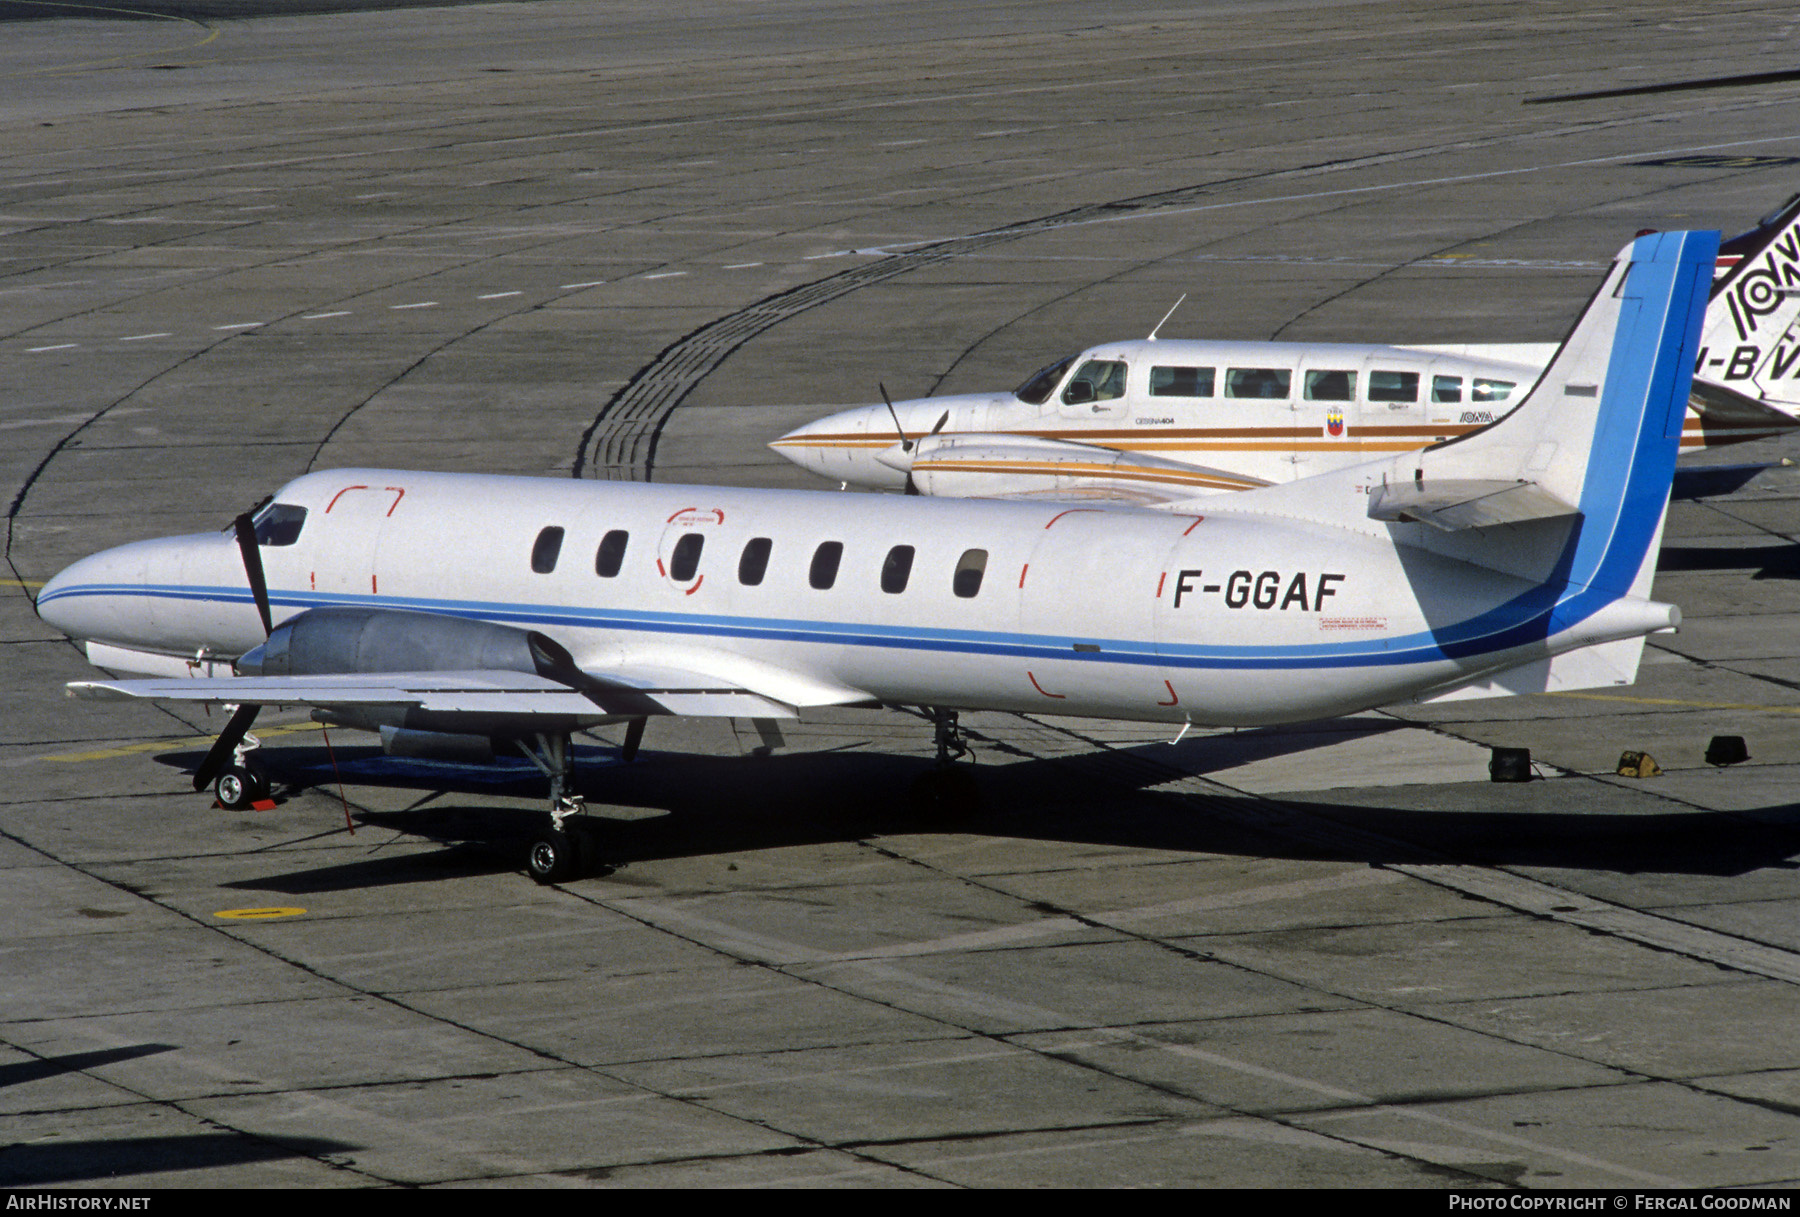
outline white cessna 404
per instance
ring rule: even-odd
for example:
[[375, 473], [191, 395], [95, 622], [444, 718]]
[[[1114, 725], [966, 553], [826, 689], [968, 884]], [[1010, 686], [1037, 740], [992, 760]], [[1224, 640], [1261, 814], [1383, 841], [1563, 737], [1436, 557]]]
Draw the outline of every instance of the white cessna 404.
[[[1542, 372], [1556, 345], [1390, 345], [1160, 340], [1153, 338], [1097, 345], [1039, 371], [1015, 391], [916, 399], [851, 408], [817, 420], [774, 440], [769, 447], [802, 467], [848, 486], [949, 497], [1083, 494], [1148, 504], [1284, 482], [1466, 434], [1498, 418]], [[1788, 334], [1800, 311], [1800, 195], [1721, 247], [1681, 443], [1689, 449], [1768, 438], [1800, 425], [1800, 339]]]

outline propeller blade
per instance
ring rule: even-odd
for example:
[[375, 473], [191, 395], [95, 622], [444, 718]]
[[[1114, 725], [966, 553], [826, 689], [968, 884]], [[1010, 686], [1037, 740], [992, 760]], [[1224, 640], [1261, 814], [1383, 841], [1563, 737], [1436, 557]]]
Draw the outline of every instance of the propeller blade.
[[192, 785], [197, 792], [208, 786], [225, 766], [239, 742], [243, 739], [261, 707], [254, 704], [238, 706], [195, 773]]
[[883, 383], [878, 382], [878, 387], [893, 420], [900, 439], [902, 450], [909, 453], [913, 450], [913, 441], [907, 438], [890, 397]]
[[630, 720], [623, 744], [621, 759], [627, 764], [635, 758], [642, 740], [647, 720], [646, 718], [640, 717]]
[[[903, 489], [903, 494], [916, 496], [921, 494], [913, 479], [911, 469], [907, 469]], [[950, 412], [946, 409], [932, 427], [927, 437], [936, 436], [947, 423], [950, 417]]]
[[234, 530], [252, 593], [266, 636], [272, 632], [272, 619], [265, 575], [260, 555], [260, 551], [250, 513], [244, 513], [234, 519]]

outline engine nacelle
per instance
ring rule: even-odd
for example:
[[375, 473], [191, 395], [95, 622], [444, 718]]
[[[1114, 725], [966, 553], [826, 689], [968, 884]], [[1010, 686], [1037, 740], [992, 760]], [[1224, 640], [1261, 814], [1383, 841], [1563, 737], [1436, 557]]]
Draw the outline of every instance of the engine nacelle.
[[542, 634], [484, 621], [414, 611], [360, 608], [318, 608], [302, 613], [275, 628], [264, 643], [241, 656], [235, 667], [240, 676], [306, 676], [384, 672], [494, 670], [559, 675], [574, 668], [567, 650]]

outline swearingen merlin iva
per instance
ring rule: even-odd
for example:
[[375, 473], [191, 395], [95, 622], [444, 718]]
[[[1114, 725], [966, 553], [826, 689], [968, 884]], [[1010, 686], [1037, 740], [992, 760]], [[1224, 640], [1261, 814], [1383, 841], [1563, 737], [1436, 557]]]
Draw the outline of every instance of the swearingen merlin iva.
[[[601, 723], [632, 723], [668, 714], [783, 719], [809, 707], [907, 704], [934, 708], [943, 753], [953, 742], [953, 711], [980, 708], [1211, 725], [1262, 725], [1320, 718], [1400, 701], [1624, 684], [1633, 680], [1645, 634], [1675, 627], [1680, 612], [1649, 595], [1718, 237], [1710, 232], [1642, 236], [1625, 249], [1543, 375], [1497, 425], [1439, 445], [1240, 494], [1148, 508], [611, 483], [360, 469], [314, 472], [284, 485], [265, 508], [222, 532], [125, 544], [70, 565], [41, 590], [43, 619], [86, 644], [93, 663], [153, 678], [75, 682], [76, 696], [230, 703], [238, 707], [196, 776], [197, 788], [220, 777], [260, 705], [309, 705], [321, 720], [376, 730], [421, 749], [495, 738], [526, 750], [552, 779], [552, 814], [529, 854], [532, 874], [547, 882], [573, 873], [568, 736]], [[955, 784], [947, 763], [930, 781]]]

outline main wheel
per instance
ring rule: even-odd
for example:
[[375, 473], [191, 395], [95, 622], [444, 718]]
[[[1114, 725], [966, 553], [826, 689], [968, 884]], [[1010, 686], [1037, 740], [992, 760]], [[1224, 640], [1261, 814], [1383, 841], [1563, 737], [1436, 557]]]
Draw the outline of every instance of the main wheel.
[[909, 792], [912, 805], [923, 816], [938, 823], [953, 823], [968, 819], [978, 810], [980, 799], [979, 789], [974, 778], [963, 766], [935, 768], [922, 773], [913, 782]]
[[529, 847], [527, 859], [528, 870], [532, 878], [541, 885], [559, 883], [574, 877], [578, 869], [578, 850], [575, 842], [569, 833], [561, 831], [549, 831], [536, 838]]
[[216, 798], [222, 807], [232, 810], [243, 810], [268, 794], [268, 782], [258, 773], [245, 765], [233, 764], [226, 767], [219, 775], [214, 784]]

